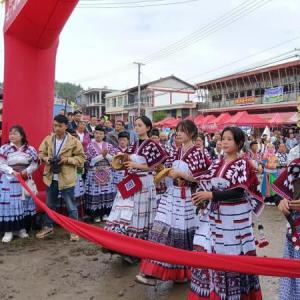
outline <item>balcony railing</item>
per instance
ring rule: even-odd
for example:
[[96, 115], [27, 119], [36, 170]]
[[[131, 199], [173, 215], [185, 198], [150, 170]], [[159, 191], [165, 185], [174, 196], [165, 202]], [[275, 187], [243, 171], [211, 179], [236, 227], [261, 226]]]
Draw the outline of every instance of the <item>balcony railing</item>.
[[[199, 110], [200, 109], [206, 109], [223, 108], [238, 107], [243, 106], [243, 105], [235, 103], [237, 99], [223, 100], [218, 102], [216, 101], [213, 102], [210, 98], [210, 100], [206, 102], [202, 102], [198, 103]], [[287, 102], [296, 101], [300, 94], [299, 92], [295, 92], [291, 93], [287, 93], [283, 94], [283, 101], [279, 102], [273, 102], [276, 103], [280, 103]], [[250, 102], [250, 103], [245, 102], [244, 105], [263, 104], [273, 104], [271, 103], [264, 103], [263, 100], [263, 96], [260, 96], [256, 97], [252, 97], [254, 98], [254, 102]], [[249, 97], [244, 97], [247, 98], [251, 98]], [[244, 98], [239, 98], [242, 99]]]
[[96, 102], [91, 102], [86, 104], [87, 107], [96, 106], [103, 106], [106, 104], [104, 102], [100, 103]]
[[[135, 103], [128, 103], [124, 105], [124, 108], [137, 108], [138, 106], [138, 102], [133, 102]], [[140, 106], [143, 107], [150, 107], [152, 106], [152, 102], [148, 101], [144, 102], [146, 101], [144, 101], [140, 103]]]

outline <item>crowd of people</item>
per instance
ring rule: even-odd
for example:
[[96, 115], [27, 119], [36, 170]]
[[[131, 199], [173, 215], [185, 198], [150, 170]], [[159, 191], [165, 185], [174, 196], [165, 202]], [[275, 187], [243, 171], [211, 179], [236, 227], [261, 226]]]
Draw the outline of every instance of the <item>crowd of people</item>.
[[[23, 128], [18, 125], [10, 127], [9, 141], [0, 147], [0, 231], [3, 235], [2, 242], [8, 243], [16, 236], [26, 239], [34, 223], [36, 212], [34, 202], [23, 189], [16, 176], [21, 175], [34, 190], [35, 186], [32, 176], [41, 163], [45, 165], [43, 179], [46, 186], [47, 204], [53, 210], [65, 211], [70, 218], [97, 223], [102, 222], [105, 229], [125, 235], [158, 243], [185, 250], [211, 253], [256, 256], [256, 246], [262, 247], [267, 245], [260, 219], [258, 219], [260, 236], [255, 238], [253, 226], [253, 215], [259, 216], [265, 204], [276, 205], [287, 218], [293, 231], [288, 230], [284, 257], [300, 259], [299, 245], [294, 243], [293, 234], [300, 231], [295, 222], [300, 216], [299, 184], [300, 174], [300, 135], [291, 131], [286, 138], [278, 131], [258, 137], [253, 135], [247, 136], [239, 127], [228, 127], [212, 135], [200, 132], [192, 120], [183, 120], [169, 134], [153, 126], [151, 120], [145, 116], [137, 117], [132, 132], [121, 119], [113, 122], [91, 116], [89, 123], [82, 121], [82, 112], [76, 111], [65, 116], [63, 112], [53, 118], [53, 132], [42, 141], [38, 151], [29, 144]], [[142, 284], [155, 285], [160, 281], [191, 282], [188, 300], [205, 299], [263, 299], [258, 276], [231, 272], [194, 268], [146, 259], [140, 261], [140, 271], [136, 276], [136, 281]], [[300, 299], [300, 279], [284, 278], [280, 284], [280, 299]], [[46, 214], [41, 219], [41, 228], [36, 234], [36, 238], [41, 239], [54, 234], [53, 220]], [[138, 263], [138, 258], [111, 252], [108, 248], [102, 251], [120, 255], [128, 263]], [[73, 233], [69, 235], [71, 241], [78, 241], [79, 237]], [[118, 162], [119, 168], [113, 167]]]

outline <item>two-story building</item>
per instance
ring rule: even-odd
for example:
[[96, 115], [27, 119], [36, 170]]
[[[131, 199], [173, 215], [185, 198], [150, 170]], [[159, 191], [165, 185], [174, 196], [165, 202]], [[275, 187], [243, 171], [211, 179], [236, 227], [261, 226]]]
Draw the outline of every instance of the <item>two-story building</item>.
[[128, 94], [124, 91], [117, 91], [110, 93], [106, 94], [105, 100], [106, 106], [106, 114], [109, 115], [110, 119], [127, 121], [128, 117], [128, 112], [125, 108], [125, 104], [126, 104], [128, 100], [127, 101]]
[[204, 114], [213, 114], [218, 115], [225, 111], [230, 113], [234, 113], [240, 111], [245, 110], [251, 113], [261, 114], [282, 113], [295, 112], [300, 93], [300, 60], [297, 60], [289, 62], [235, 74], [196, 84], [199, 94], [201, 95], [202, 101], [198, 103], [198, 111]]
[[106, 113], [105, 111], [106, 107], [105, 102], [105, 96], [109, 93], [113, 92], [114, 90], [106, 88], [90, 88], [90, 89], [83, 91], [82, 92], [78, 97], [78, 104], [84, 108], [84, 113], [87, 115], [91, 116], [95, 116], [99, 118]]
[[138, 86], [133, 87], [123, 91], [112, 93], [106, 95], [106, 113], [111, 116], [112, 119], [119, 119], [128, 120], [132, 123], [134, 119], [138, 116], [138, 110], [140, 105], [140, 115], [146, 115], [152, 119], [155, 112], [164, 111], [166, 116], [175, 117], [180, 116], [184, 118], [192, 113], [192, 109], [196, 109], [196, 103], [193, 102], [195, 91], [195, 87], [173, 75], [147, 83], [141, 85], [141, 98], [139, 104], [138, 93]]

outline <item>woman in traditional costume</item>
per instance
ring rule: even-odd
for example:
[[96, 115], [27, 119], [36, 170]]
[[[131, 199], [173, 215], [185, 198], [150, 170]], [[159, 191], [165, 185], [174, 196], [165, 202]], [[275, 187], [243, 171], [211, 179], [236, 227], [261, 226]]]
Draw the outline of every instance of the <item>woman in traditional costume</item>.
[[[284, 251], [284, 258], [293, 259], [300, 259], [300, 199], [300, 157], [291, 162], [287, 168], [280, 175], [273, 185], [273, 189], [277, 194], [275, 202], [279, 209], [286, 217], [289, 223], [289, 227], [286, 236]], [[300, 278], [286, 278], [280, 278], [279, 300], [296, 300], [300, 299]]]
[[[245, 137], [243, 131], [237, 127], [226, 127], [222, 133], [222, 146], [225, 155], [225, 159], [217, 160], [209, 167], [208, 171], [198, 177], [202, 191], [195, 193], [192, 198], [196, 206], [201, 207], [200, 222], [194, 238], [194, 251], [220, 254], [241, 255], [256, 255], [255, 241], [252, 224], [252, 212], [259, 214], [263, 207], [263, 201], [258, 191], [258, 180], [254, 169], [250, 161], [239, 156], [240, 151], [244, 145]], [[258, 276], [232, 272], [193, 268], [192, 273], [191, 287], [188, 296], [189, 300], [219, 299], [223, 300], [250, 299], [262, 299], [261, 291]]]
[[[128, 150], [128, 146], [130, 137], [129, 133], [125, 131], [123, 131], [118, 134], [118, 146], [116, 149], [117, 154], [126, 154]], [[121, 170], [113, 170], [113, 178], [114, 176], [113, 182], [115, 186], [115, 193], [117, 193], [117, 187], [116, 187], [119, 182], [123, 180], [125, 176], [125, 171], [123, 167]]]
[[[176, 152], [169, 176], [173, 178], [173, 182], [166, 192], [161, 198], [153, 225], [149, 235], [149, 240], [166, 245], [181, 249], [189, 250], [193, 250], [193, 239], [196, 228], [196, 207], [192, 204], [191, 196], [194, 188], [196, 191], [196, 177], [206, 170], [210, 163], [203, 153], [194, 144], [198, 131], [196, 125], [190, 120], [185, 120], [178, 124], [176, 130], [178, 139], [182, 142], [182, 146]], [[157, 284], [155, 279], [164, 280], [172, 280], [178, 282], [184, 282], [190, 278], [190, 268], [182, 265], [174, 265], [167, 263], [150, 260], [142, 260], [140, 268], [140, 274], [136, 275], [136, 280], [141, 283], [149, 285]]]
[[[158, 143], [167, 155], [167, 158], [164, 163], [156, 168], [155, 172], [158, 173], [164, 168], [168, 168], [172, 167], [172, 163], [174, 159], [174, 156], [175, 150], [173, 147], [166, 143], [161, 143], [160, 140], [160, 133], [158, 129], [157, 128], [153, 128], [150, 134], [151, 138], [154, 142]], [[168, 188], [171, 184], [173, 180], [169, 177], [164, 177], [156, 184], [156, 188], [157, 206], [159, 205], [162, 195], [165, 194]]]
[[98, 222], [105, 221], [111, 210], [113, 204], [115, 193], [115, 188], [113, 182], [113, 171], [110, 165], [113, 156], [116, 152], [112, 145], [104, 141], [105, 135], [105, 128], [97, 125], [94, 132], [94, 140], [89, 143], [87, 147], [86, 153], [89, 164], [88, 169], [85, 186], [86, 192], [86, 214], [92, 217], [96, 223]]
[[209, 161], [211, 161], [211, 155], [207, 148], [205, 146], [205, 137], [203, 133], [198, 133], [195, 143], [195, 146], [201, 151], [202, 151]]
[[147, 240], [150, 228], [152, 227], [154, 217], [157, 209], [156, 194], [153, 176], [153, 171], [155, 167], [163, 163], [167, 156], [160, 146], [149, 138], [152, 127], [152, 122], [148, 117], [143, 116], [136, 119], [135, 124], [135, 131], [138, 136], [139, 140], [129, 147], [127, 152], [128, 156], [128, 160], [124, 164], [127, 170], [125, 178], [118, 185], [118, 191], [110, 214], [106, 223], [106, 230], [117, 232], [126, 235]]
[[34, 201], [24, 191], [16, 176], [18, 173], [26, 180], [31, 179], [31, 174], [39, 167], [39, 161], [37, 152], [33, 147], [28, 144], [24, 130], [20, 125], [12, 126], [9, 132], [9, 139], [10, 143], [4, 144], [0, 149], [0, 224], [0, 232], [5, 234], [3, 235], [2, 242], [7, 243], [11, 241], [15, 235], [21, 238], [27, 238], [28, 236], [25, 228], [31, 223], [31, 218], [36, 214]]

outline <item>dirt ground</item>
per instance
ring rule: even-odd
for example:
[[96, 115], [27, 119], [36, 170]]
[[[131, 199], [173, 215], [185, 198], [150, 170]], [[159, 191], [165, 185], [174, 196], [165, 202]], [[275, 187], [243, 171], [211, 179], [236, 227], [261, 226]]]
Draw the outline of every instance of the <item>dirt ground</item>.
[[[79, 299], [96, 300], [100, 299], [110, 300], [119, 299], [130, 300], [134, 299], [145, 300], [173, 300], [186, 299], [188, 284], [174, 284], [170, 282], [164, 282], [155, 287], [148, 287], [135, 283], [134, 278], [138, 271], [138, 266], [131, 266], [124, 262], [117, 256], [112, 257], [108, 254], [103, 254], [97, 246], [83, 240], [77, 243], [73, 243], [68, 240], [69, 235], [63, 229], [57, 229], [53, 238], [43, 241], [36, 240], [31, 233], [31, 239], [23, 240], [17, 239], [8, 245], [0, 244], [0, 300], [14, 299], [18, 300], [33, 299], [47, 299], [54, 300]], [[264, 255], [278, 257], [282, 257], [284, 235], [286, 228], [286, 223], [275, 207], [267, 207], [262, 216], [266, 234], [270, 242], [269, 246], [259, 253], [260, 257]], [[264, 299], [271, 300], [278, 299], [278, 277], [261, 277], [261, 281]]]

